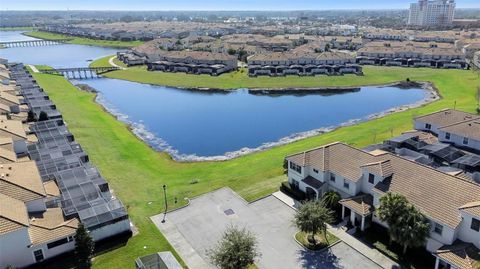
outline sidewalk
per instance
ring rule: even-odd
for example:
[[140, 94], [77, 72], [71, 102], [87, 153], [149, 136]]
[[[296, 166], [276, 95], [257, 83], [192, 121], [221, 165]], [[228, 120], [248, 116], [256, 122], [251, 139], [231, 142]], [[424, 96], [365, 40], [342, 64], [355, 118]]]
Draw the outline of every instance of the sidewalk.
[[[328, 231], [336, 236], [341, 240], [364, 255], [366, 257], [374, 262], [380, 266], [387, 269], [397, 268], [401, 268], [400, 265], [390, 259], [381, 253], [377, 250], [370, 247], [366, 245], [354, 237], [343, 230], [339, 227], [334, 227], [328, 224]], [[273, 196], [286, 204], [296, 210], [300, 204], [300, 203], [282, 192], [278, 190], [278, 192], [273, 193]]]

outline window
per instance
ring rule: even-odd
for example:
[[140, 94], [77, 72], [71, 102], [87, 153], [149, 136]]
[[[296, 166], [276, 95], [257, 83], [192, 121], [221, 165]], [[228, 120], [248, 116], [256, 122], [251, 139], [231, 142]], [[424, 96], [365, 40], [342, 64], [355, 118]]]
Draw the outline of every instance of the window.
[[335, 182], [336, 179], [334, 174], [330, 174], [330, 181]]
[[480, 220], [473, 218], [472, 217], [471, 228], [471, 229], [476, 231], [479, 232], [480, 232]]
[[344, 183], [343, 184], [344, 188], [349, 189], [349, 184], [344, 178]]
[[375, 176], [373, 174], [369, 173], [368, 181], [370, 184], [374, 184], [374, 182]]
[[302, 167], [292, 162], [290, 162], [290, 169], [291, 169], [301, 174], [302, 172]]
[[451, 140], [450, 139], [451, 134], [447, 132], [445, 135], [445, 137], [447, 140]]
[[36, 250], [33, 252], [35, 259], [36, 262], [40, 262], [40, 261], [44, 260], [43, 252], [42, 249], [37, 249], [39, 250]]
[[317, 174], [320, 172], [316, 169], [313, 169], [314, 173], [318, 173]]
[[463, 142], [464, 145], [468, 145], [469, 141], [470, 140], [466, 137], [464, 137]]
[[49, 249], [54, 248], [56, 247], [67, 243], [73, 241], [73, 236], [68, 236], [68, 237], [52, 242], [47, 244], [47, 248]]
[[437, 223], [435, 223], [434, 226], [434, 233], [436, 233], [440, 235], [442, 235], [443, 230], [443, 226]]
[[431, 124], [427, 124], [429, 123], [425, 124], [425, 128], [429, 130], [431, 129]]

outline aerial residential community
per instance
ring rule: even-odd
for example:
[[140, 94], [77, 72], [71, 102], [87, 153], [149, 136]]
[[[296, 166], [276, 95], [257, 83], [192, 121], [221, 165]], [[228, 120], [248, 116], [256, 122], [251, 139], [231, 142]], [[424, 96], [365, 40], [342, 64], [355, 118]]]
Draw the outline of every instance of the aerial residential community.
[[26, 268], [39, 269], [75, 268], [196, 269], [293, 269], [300, 268], [345, 269], [480, 269], [480, 2], [473, 0], [347, 1], [203, 1], [181, 0], [165, 3], [140, 0], [135, 2], [95, 1], [44, 2], [20, 0], [3, 3], [0, 8], [0, 269]]

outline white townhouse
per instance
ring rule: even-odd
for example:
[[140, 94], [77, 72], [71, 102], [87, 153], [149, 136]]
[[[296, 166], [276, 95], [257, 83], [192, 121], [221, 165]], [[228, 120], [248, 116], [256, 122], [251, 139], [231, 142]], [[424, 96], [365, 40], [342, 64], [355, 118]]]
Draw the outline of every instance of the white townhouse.
[[453, 144], [458, 147], [463, 148], [470, 149], [474, 151], [480, 152], [480, 115], [478, 115], [451, 109], [447, 109], [417, 117], [414, 120], [415, 129], [424, 131], [428, 131], [438, 136], [439, 141], [441, 142]]
[[364, 230], [373, 222], [386, 226], [376, 217], [375, 210], [379, 205], [379, 199], [388, 192], [392, 192], [401, 194], [427, 217], [431, 224], [431, 231], [425, 248], [438, 258], [436, 268], [449, 265], [453, 268], [465, 268], [457, 264], [459, 260], [475, 258], [476, 256], [463, 256], [459, 253], [473, 250], [478, 252], [480, 247], [480, 185], [468, 180], [450, 175], [420, 164], [389, 153], [366, 152], [342, 143], [335, 143], [286, 157], [288, 164], [288, 180], [291, 186], [305, 193], [309, 198], [318, 199], [322, 197], [324, 193], [330, 190], [338, 192], [344, 198], [340, 201], [343, 216], [359, 229]]

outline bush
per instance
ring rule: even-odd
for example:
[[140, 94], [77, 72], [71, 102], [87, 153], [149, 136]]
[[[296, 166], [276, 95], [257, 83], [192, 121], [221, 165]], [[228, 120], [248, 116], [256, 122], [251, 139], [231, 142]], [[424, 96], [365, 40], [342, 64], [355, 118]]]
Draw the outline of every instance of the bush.
[[280, 190], [281, 191], [286, 194], [299, 201], [302, 201], [306, 200], [306, 194], [303, 192], [297, 189], [292, 188], [289, 182], [287, 181], [285, 181], [281, 183]]

